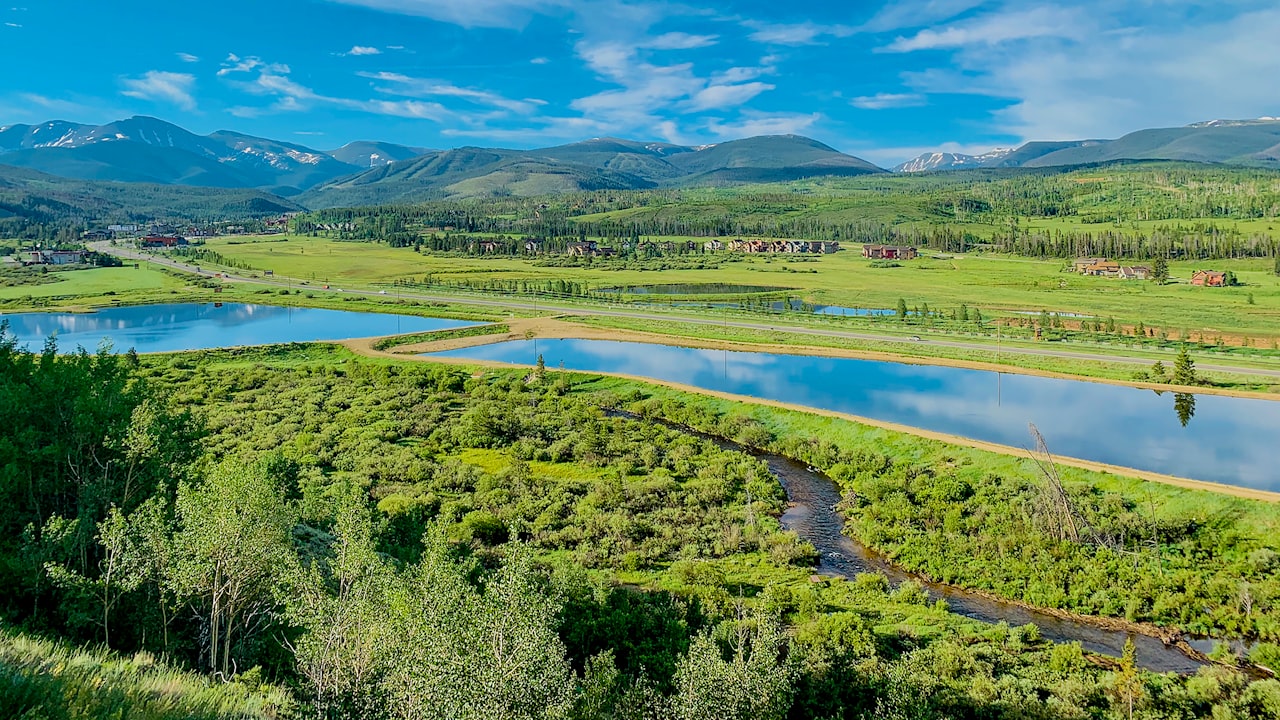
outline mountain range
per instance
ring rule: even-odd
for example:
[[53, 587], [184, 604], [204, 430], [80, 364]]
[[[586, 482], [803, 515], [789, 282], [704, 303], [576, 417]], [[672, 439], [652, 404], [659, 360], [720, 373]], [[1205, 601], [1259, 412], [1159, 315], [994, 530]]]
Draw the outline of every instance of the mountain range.
[[[577, 191], [782, 181], [817, 176], [845, 176], [887, 172], [871, 163], [808, 138], [792, 135], [764, 136], [698, 146], [604, 138], [533, 150], [470, 147], [436, 150], [377, 141], [359, 141], [329, 151], [223, 130], [200, 136], [160, 119], [138, 116], [98, 126], [62, 121], [0, 127], [0, 164], [38, 173], [30, 176], [5, 172], [8, 181], [49, 187], [57, 178], [94, 182], [143, 183], [149, 186], [194, 186], [254, 192], [227, 195], [233, 206], [252, 200], [262, 207], [324, 207], [502, 195], [528, 196]], [[1280, 118], [1262, 118], [1254, 120], [1216, 120], [1183, 127], [1141, 130], [1111, 141], [1099, 139], [1027, 143], [1015, 149], [999, 149], [980, 155], [940, 152], [926, 153], [893, 169], [898, 172], [1069, 166], [1123, 160], [1170, 160], [1280, 167]], [[69, 187], [72, 193], [88, 192], [84, 184]]]
[[1183, 127], [1139, 130], [1114, 140], [1085, 140], [1054, 142], [1029, 142], [1013, 150], [999, 149], [979, 156], [942, 152], [925, 153], [894, 168], [894, 172], [917, 172], [985, 168], [1072, 166], [1122, 160], [1175, 160], [1197, 162], [1280, 167], [1280, 118], [1265, 117], [1253, 120], [1217, 120], [1197, 123]]

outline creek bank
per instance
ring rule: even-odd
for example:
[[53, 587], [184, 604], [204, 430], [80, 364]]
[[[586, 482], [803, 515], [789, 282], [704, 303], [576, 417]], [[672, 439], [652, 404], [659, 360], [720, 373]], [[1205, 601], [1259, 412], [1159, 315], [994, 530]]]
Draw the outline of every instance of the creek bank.
[[[845, 522], [838, 510], [843, 498], [834, 481], [813, 468], [791, 458], [740, 444], [687, 426], [654, 418], [646, 418], [717, 443], [722, 447], [743, 452], [766, 462], [785, 490], [789, 507], [780, 519], [783, 526], [814, 546], [819, 555], [817, 575], [853, 579], [860, 573], [882, 574], [893, 586], [910, 580], [925, 588], [931, 601], [944, 600], [952, 613], [989, 624], [1006, 623], [1011, 626], [1034, 624], [1044, 638], [1057, 643], [1079, 642], [1086, 651], [1118, 659], [1127, 640], [1134, 640], [1138, 665], [1149, 671], [1193, 674], [1213, 660], [1190, 644], [1192, 639], [1172, 629], [1115, 618], [1088, 616], [1057, 609], [1036, 607], [981, 591], [943, 583], [902, 569], [880, 553], [844, 533]], [[613, 410], [618, 415], [639, 419], [639, 415]]]

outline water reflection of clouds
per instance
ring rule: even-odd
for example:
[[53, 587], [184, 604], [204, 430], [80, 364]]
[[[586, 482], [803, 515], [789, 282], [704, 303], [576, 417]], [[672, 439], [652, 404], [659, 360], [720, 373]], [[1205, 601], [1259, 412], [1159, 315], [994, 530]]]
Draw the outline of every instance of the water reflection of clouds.
[[[942, 367], [834, 358], [695, 349], [606, 341], [538, 341], [545, 355], [562, 357], [568, 369], [620, 372], [853, 414], [1018, 447], [1031, 446], [1027, 423], [1035, 422], [1056, 454], [1188, 477], [1265, 488], [1280, 486], [1272, 470], [1274, 438], [1280, 428], [1280, 403], [1218, 396], [1199, 396], [1196, 417], [1183, 429], [1174, 411], [1172, 395], [1113, 385]], [[447, 353], [458, 357], [521, 362], [527, 354], [516, 342]]]
[[141, 352], [166, 352], [231, 346], [341, 339], [399, 332], [416, 332], [464, 326], [467, 322], [408, 316], [231, 303], [219, 307], [206, 303], [109, 308], [92, 314], [30, 313], [0, 316], [11, 324], [10, 331], [22, 346], [32, 349], [42, 348], [45, 339], [56, 332], [60, 351], [69, 352], [80, 346], [93, 351], [106, 339], [119, 352], [132, 347]]

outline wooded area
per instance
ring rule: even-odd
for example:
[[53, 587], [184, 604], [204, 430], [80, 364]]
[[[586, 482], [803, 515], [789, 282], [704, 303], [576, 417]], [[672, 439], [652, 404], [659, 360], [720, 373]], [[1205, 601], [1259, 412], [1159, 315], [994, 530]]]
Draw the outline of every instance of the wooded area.
[[[257, 702], [255, 716], [589, 718], [1125, 717], [1130, 700], [1149, 717], [1267, 717], [1280, 707], [1280, 684], [1210, 667], [1193, 678], [1160, 677], [1089, 659], [1078, 646], [1046, 644], [1033, 629], [976, 625], [931, 606], [911, 582], [893, 589], [877, 574], [846, 582], [808, 582], [814, 550], [779, 527], [783, 491], [762, 461], [648, 420], [620, 416], [617, 407], [690, 424], [755, 446], [774, 446], [828, 469], [856, 492], [858, 529], [892, 550], [897, 522], [936, 530], [912, 534], [945, 565], [1009, 526], [993, 509], [1016, 506], [1001, 487], [1034, 489], [1032, 479], [954, 479], [865, 450], [849, 452], [800, 432], [783, 436], [743, 416], [594, 388], [583, 377], [544, 371], [476, 376], [448, 366], [359, 362], [319, 346], [225, 351], [142, 360], [131, 355], [27, 353], [0, 342], [0, 482], [5, 623], [29, 633], [159, 655], [209, 677], [243, 708], [245, 694], [287, 687], [291, 701]], [[1273, 588], [1262, 565], [1270, 561], [1224, 519], [1212, 529], [1158, 528], [1178, 549], [1161, 551], [1172, 581], [1216, 588], [1215, 574], [1255, 564], [1251, 608], [1211, 592], [1168, 600], [1218, 605], [1223, 628], [1272, 636]], [[71, 686], [0, 651], [0, 662], [19, 679], [6, 699], [48, 698]], [[1146, 514], [1117, 495], [1081, 494], [1099, 528], [1142, 527]], [[986, 572], [1006, 567], [1051, 580], [1061, 571], [1048, 556], [1031, 556], [1022, 567], [989, 556]], [[1132, 581], [1123, 561], [1098, 565], [1092, 586], [1106, 593]], [[1033, 520], [1009, 542], [1045, 543], [1046, 528]], [[65, 657], [67, 653], [15, 637], [37, 656]], [[1067, 557], [1097, 557], [1098, 548], [1080, 544]]]

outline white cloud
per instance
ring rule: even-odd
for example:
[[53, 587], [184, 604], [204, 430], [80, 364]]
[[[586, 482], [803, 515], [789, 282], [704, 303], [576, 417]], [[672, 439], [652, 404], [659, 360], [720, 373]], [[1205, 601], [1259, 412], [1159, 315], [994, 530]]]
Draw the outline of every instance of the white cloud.
[[578, 56], [604, 81], [620, 87], [573, 100], [570, 107], [581, 112], [606, 119], [617, 126], [651, 129], [663, 127], [664, 115], [674, 109], [690, 112], [737, 107], [776, 86], [767, 83], [746, 81], [774, 70], [771, 68], [735, 68], [705, 78], [695, 72], [693, 64], [656, 65], [640, 58], [636, 44], [621, 42], [594, 43], [583, 41], [577, 45]]
[[31, 93], [22, 93], [18, 96], [25, 104], [36, 105], [46, 111], [65, 114], [71, 116], [81, 116], [89, 111], [89, 107], [84, 103], [48, 97], [43, 95]]
[[190, 63], [194, 63], [199, 62], [200, 58], [198, 56], [188, 53], [180, 52], [176, 53], [176, 57], [183, 62]]
[[794, 24], [777, 24], [754, 21], [748, 21], [743, 24], [754, 31], [749, 37], [756, 42], [769, 45], [780, 45], [795, 46], [821, 43], [825, 38], [841, 38], [853, 35], [857, 29], [843, 25], [821, 25], [810, 22]]
[[766, 135], [804, 134], [824, 117], [819, 113], [806, 114], [794, 113], [767, 113], [751, 111], [744, 111], [739, 119], [728, 121], [713, 119], [707, 122], [705, 130], [722, 140], [727, 140]]
[[24, 26], [18, 23], [10, 22], [5, 22], [4, 25], [11, 28], [21, 28]]
[[899, 0], [887, 4], [858, 29], [865, 32], [883, 32], [923, 26], [948, 20], [986, 4], [986, 0]]
[[216, 74], [221, 77], [237, 73], [248, 73], [259, 70], [270, 74], [287, 74], [291, 71], [289, 65], [263, 62], [260, 58], [251, 56], [242, 58], [234, 54], [229, 54], [222, 67]]
[[376, 47], [355, 45], [345, 54], [352, 56], [372, 56], [381, 55], [382, 51]]
[[1083, 13], [1071, 8], [1039, 7], [1030, 10], [981, 16], [943, 28], [921, 30], [915, 36], [898, 38], [885, 49], [891, 52], [902, 52], [963, 47], [973, 45], [995, 45], [1012, 41], [1040, 38], [1081, 38], [1092, 31], [1091, 24]]
[[545, 65], [551, 62], [549, 58], [545, 57], [536, 57], [529, 60], [530, 64], [537, 65]]
[[450, 97], [462, 99], [475, 104], [490, 106], [517, 113], [526, 114], [532, 113], [537, 105], [546, 105], [545, 101], [534, 99], [513, 100], [492, 92], [470, 88], [461, 87], [445, 81], [417, 78], [389, 72], [367, 73], [362, 72], [357, 75], [383, 82], [388, 85], [374, 87], [379, 93], [412, 97]]
[[[1060, 140], [1116, 137], [1140, 128], [1179, 125], [1214, 118], [1246, 118], [1280, 114], [1280, 43], [1280, 8], [1217, 16], [1189, 25], [1184, 18], [1185, 8], [1163, 5], [1146, 6], [1142, 29], [1133, 32], [1133, 19], [1106, 4], [1077, 8], [1089, 19], [1050, 37], [1036, 37], [991, 44], [970, 33], [971, 43], [952, 48], [951, 71], [940, 70], [903, 76], [908, 87], [928, 93], [967, 92], [1008, 99], [1010, 104], [994, 113], [991, 129], [1024, 140]], [[1004, 27], [1013, 23], [987, 18], [984, 27]], [[976, 20], [956, 24], [968, 33]]]
[[687, 106], [690, 110], [697, 111], [713, 109], [723, 109], [739, 107], [763, 92], [774, 89], [774, 85], [761, 82], [751, 82], [742, 84], [730, 85], [711, 85], [699, 91], [692, 97]]
[[191, 93], [195, 83], [195, 75], [160, 71], [150, 71], [137, 78], [124, 78], [120, 81], [126, 89], [121, 93], [126, 96], [141, 99], [167, 101], [187, 111], [196, 109], [196, 103]]
[[[268, 107], [237, 106], [228, 110], [233, 116], [250, 118], [278, 112], [303, 112], [317, 106], [329, 106], [373, 114], [415, 119], [424, 119], [442, 123], [448, 121], [478, 122], [486, 118], [483, 114], [462, 115], [437, 102], [418, 100], [357, 99], [324, 95], [287, 77], [288, 66], [264, 62], [257, 58], [240, 59], [233, 56], [228, 61], [234, 64], [227, 73], [257, 71], [257, 77], [250, 81], [234, 81], [234, 86], [252, 95], [275, 98], [274, 102]], [[382, 73], [384, 80], [397, 76]]]
[[708, 47], [714, 45], [718, 42], [718, 35], [694, 35], [682, 32], [669, 32], [643, 40], [639, 43], [640, 47], [657, 50], [687, 50]]
[[874, 95], [856, 97], [850, 100], [850, 104], [860, 109], [875, 110], [910, 107], [917, 107], [925, 104], [925, 97], [917, 93], [878, 93]]
[[334, 2], [389, 12], [424, 17], [469, 28], [483, 27], [494, 28], [521, 28], [535, 15], [562, 10], [571, 5], [571, 0], [330, 0]]

